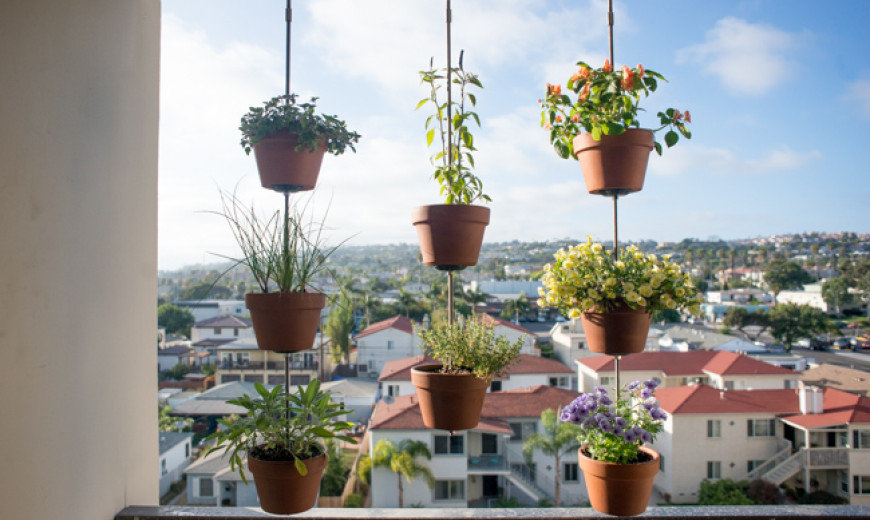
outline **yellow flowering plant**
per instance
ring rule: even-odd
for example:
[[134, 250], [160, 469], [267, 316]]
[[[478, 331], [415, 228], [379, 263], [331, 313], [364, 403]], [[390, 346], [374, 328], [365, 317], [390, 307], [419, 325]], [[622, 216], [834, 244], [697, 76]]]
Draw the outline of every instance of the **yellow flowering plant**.
[[687, 311], [692, 314], [699, 314], [702, 298], [689, 275], [683, 273], [678, 265], [665, 256], [644, 253], [633, 246], [621, 248], [615, 261], [611, 252], [606, 251], [602, 244], [595, 242], [589, 237], [586, 242], [557, 251], [554, 255], [555, 262], [545, 265], [542, 279], [543, 287], [539, 289], [539, 307], [557, 307], [566, 312], [569, 318], [574, 319], [587, 312], [604, 312], [626, 305], [633, 309], [643, 308], [649, 314], [668, 309]]

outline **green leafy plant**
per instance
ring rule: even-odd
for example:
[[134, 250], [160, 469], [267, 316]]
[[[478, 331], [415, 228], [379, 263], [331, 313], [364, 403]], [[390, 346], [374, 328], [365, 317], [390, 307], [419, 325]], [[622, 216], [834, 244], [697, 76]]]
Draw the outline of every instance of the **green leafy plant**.
[[206, 441], [216, 441], [206, 454], [222, 449], [228, 454], [231, 470], [238, 471], [243, 481], [247, 483], [242, 457], [245, 453], [260, 460], [275, 461], [294, 461], [296, 468], [302, 476], [308, 474], [304, 460], [326, 453], [321, 439], [335, 438], [356, 444], [354, 439], [340, 433], [353, 427], [350, 423], [334, 419], [349, 412], [330, 400], [330, 393], [321, 391], [319, 380], [313, 380], [308, 386], [297, 386], [295, 393], [285, 393], [280, 384], [269, 390], [260, 383], [254, 383], [258, 396], [252, 397], [246, 394], [227, 403], [246, 408], [248, 414], [231, 420], [224, 419], [217, 421], [224, 427], [207, 437]]
[[[551, 143], [559, 156], [566, 159], [574, 157], [573, 138], [582, 131], [590, 132], [594, 140], [600, 140], [602, 135], [618, 135], [633, 127], [639, 127], [638, 115], [641, 92], [645, 97], [657, 89], [659, 80], [666, 81], [662, 75], [639, 64], [634, 69], [624, 65], [621, 70], [615, 70], [607, 59], [602, 67], [596, 69], [581, 61], [577, 63], [579, 70], [567, 80], [567, 90], [577, 95], [576, 100], [562, 90], [561, 85], [547, 84], [546, 96], [541, 100], [542, 110], [541, 126], [549, 130]], [[681, 135], [687, 139], [691, 139], [691, 133], [685, 124], [692, 122], [689, 111], [682, 112], [672, 107], [657, 113], [660, 125], [653, 133], [668, 128], [663, 141], [669, 147], [675, 146]], [[662, 153], [662, 144], [656, 141], [654, 146], [658, 154]]]
[[442, 87], [441, 82], [446, 82], [446, 69], [434, 69], [431, 59], [429, 69], [420, 71], [421, 82], [429, 86], [430, 94], [416, 105], [418, 109], [430, 102], [436, 111], [426, 119], [426, 132], [427, 146], [432, 146], [437, 133], [441, 150], [431, 156], [430, 161], [436, 168], [433, 176], [441, 185], [440, 193], [444, 198], [446, 204], [470, 204], [476, 200], [491, 201], [490, 197], [483, 193], [482, 181], [471, 172], [475, 162], [472, 154], [475, 150], [473, 135], [469, 129], [471, 120], [480, 127], [480, 117], [473, 111], [467, 110], [466, 103], [472, 107], [476, 105], [476, 96], [468, 90], [472, 87], [483, 88], [478, 76], [463, 69], [461, 56], [459, 66], [451, 69], [452, 84], [459, 87], [459, 96], [451, 98], [450, 105], [451, 114], [448, 118], [448, 102], [439, 100], [438, 92]]
[[598, 386], [594, 392], [582, 394], [561, 410], [560, 420], [580, 426], [580, 432], [577, 437], [587, 456], [602, 462], [625, 464], [637, 462], [641, 445], [652, 442], [662, 428], [662, 423], [667, 417], [667, 413], [660, 408], [654, 396], [654, 391], [658, 385], [657, 381], [651, 379], [643, 382], [634, 381], [619, 391], [615, 403], [610, 397], [606, 389]]
[[645, 254], [632, 245], [619, 250], [618, 259], [614, 260], [611, 252], [607, 252], [601, 243], [593, 243], [590, 236], [585, 243], [557, 251], [554, 255], [555, 262], [545, 265], [538, 303], [540, 307], [557, 307], [567, 312], [567, 316], [572, 319], [579, 317], [582, 312], [605, 312], [624, 304], [634, 309], [642, 307], [651, 314], [668, 309], [686, 309], [693, 314], [699, 314], [702, 300], [689, 275], [682, 272], [678, 264], [670, 261], [668, 256], [659, 257], [653, 254]]
[[471, 372], [480, 379], [486, 379], [495, 376], [503, 376], [509, 366], [517, 359], [523, 342], [522, 337], [512, 343], [502, 336], [496, 337], [493, 328], [479, 319], [459, 320], [451, 325], [447, 324], [427, 330], [417, 329], [417, 333], [424, 345], [424, 350], [442, 364], [441, 373], [454, 374]]
[[263, 107], [250, 107], [249, 112], [242, 117], [239, 129], [242, 133], [241, 144], [247, 155], [262, 138], [269, 137], [284, 131], [297, 135], [297, 151], [304, 149], [313, 151], [325, 145], [328, 152], [334, 155], [341, 155], [348, 147], [355, 152], [354, 144], [360, 140], [360, 134], [347, 130], [346, 123], [335, 116], [315, 114], [317, 97], [313, 97], [309, 103], [297, 103], [297, 94], [290, 94], [275, 97], [265, 102]]
[[267, 216], [261, 216], [253, 206], [247, 206], [239, 200], [235, 193], [221, 192], [222, 211], [216, 213], [226, 220], [241, 251], [241, 257], [220, 256], [248, 268], [263, 294], [275, 290], [282, 292], [303, 292], [307, 289], [314, 289], [313, 282], [320, 275], [330, 274], [327, 266], [328, 258], [342, 245], [328, 246], [323, 236], [324, 226], [322, 221], [318, 221], [312, 216], [306, 217], [308, 204], [296, 205], [285, 219], [278, 210]]

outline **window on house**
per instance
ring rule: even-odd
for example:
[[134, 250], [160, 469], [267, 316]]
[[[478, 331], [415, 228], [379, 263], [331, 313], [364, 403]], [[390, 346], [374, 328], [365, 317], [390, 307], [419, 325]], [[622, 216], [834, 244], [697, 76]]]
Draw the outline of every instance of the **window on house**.
[[748, 460], [747, 463], [747, 472], [751, 472], [762, 465], [767, 461], [764, 460]]
[[866, 495], [870, 495], [870, 476], [864, 475], [855, 475], [853, 478], [853, 494]]
[[502, 381], [494, 380], [491, 383], [490, 387], [490, 391], [493, 392], [497, 392], [502, 390]]
[[161, 459], [161, 475], [166, 475], [168, 471], [167, 468], [167, 463], [166, 459]]
[[455, 435], [451, 436], [447, 435], [436, 435], [434, 438], [434, 451], [436, 455], [456, 455], [464, 453], [464, 436], [460, 435]]
[[524, 422], [522, 423], [509, 423], [513, 431], [513, 433], [509, 440], [513, 441], [525, 441], [531, 434], [536, 432], [537, 424], [532, 422]]
[[576, 347], [578, 350], [582, 350], [586, 347], [585, 346], [584, 342], [580, 341], [582, 342], [577, 342]]
[[853, 449], [870, 449], [870, 430], [853, 430]]
[[190, 444], [186, 443], [185, 446], [185, 458], [189, 457], [190, 455]]
[[707, 420], [707, 438], [721, 438], [721, 420]]
[[664, 456], [660, 454], [660, 463], [659, 468], [660, 472], [664, 473], [665, 471], [665, 458]]
[[240, 336], [239, 335], [239, 330], [238, 328], [234, 328], [233, 331], [233, 335], [236, 337]]
[[599, 385], [604, 387], [611, 386], [615, 383], [615, 378], [611, 376], [602, 376], [599, 380]]
[[707, 461], [707, 478], [712, 480], [713, 479], [721, 479], [721, 461]]
[[734, 381], [725, 381], [724, 384], [724, 389], [727, 390], [733, 390], [735, 386]]
[[773, 437], [776, 431], [775, 424], [775, 419], [751, 419], [747, 421], [748, 429], [748, 437]]
[[563, 467], [563, 482], [579, 482], [579, 467], [577, 463], [565, 463]]
[[560, 377], [559, 380], [559, 386], [562, 387], [567, 387], [569, 383], [567, 382], [569, 381], [568, 377]]
[[214, 496], [213, 482], [211, 478], [205, 477], [199, 477], [199, 497], [210, 497]]
[[558, 378], [556, 377], [550, 377], [549, 380], [549, 386], [555, 387], [558, 386]]
[[434, 495], [434, 500], [463, 500], [465, 497], [465, 482], [462, 480], [438, 480], [435, 482]]
[[392, 340], [388, 340], [387, 343], [387, 348], [388, 350], [392, 350], [394, 347], [394, 343]]
[[307, 385], [310, 381], [310, 375], [290, 375], [290, 385]]
[[221, 335], [222, 331], [222, 329], [220, 328], [214, 328], [213, 331], [214, 334], [217, 335]]
[[483, 433], [481, 436], [481, 453], [490, 455], [498, 453], [498, 447], [497, 436], [494, 434]]
[[400, 393], [400, 389], [399, 385], [388, 385], [387, 390], [387, 395], [394, 397], [398, 396]]

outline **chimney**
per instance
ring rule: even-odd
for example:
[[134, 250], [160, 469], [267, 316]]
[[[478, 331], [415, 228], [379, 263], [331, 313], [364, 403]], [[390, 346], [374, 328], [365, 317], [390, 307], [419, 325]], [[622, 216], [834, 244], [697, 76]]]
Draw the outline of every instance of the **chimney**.
[[806, 385], [800, 385], [798, 389], [799, 397], [799, 402], [800, 412], [803, 414], [818, 414], [823, 412], [823, 393], [818, 387]]

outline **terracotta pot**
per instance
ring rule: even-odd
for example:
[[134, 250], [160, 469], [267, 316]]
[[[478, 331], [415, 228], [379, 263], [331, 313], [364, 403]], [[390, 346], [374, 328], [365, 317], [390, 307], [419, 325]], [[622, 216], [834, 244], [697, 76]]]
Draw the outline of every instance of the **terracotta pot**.
[[253, 147], [262, 186], [271, 189], [282, 192], [287, 191], [293, 192], [310, 190], [315, 187], [319, 174], [323, 158], [326, 151], [326, 142], [321, 140], [317, 150], [311, 151], [304, 149], [296, 152], [297, 135], [284, 130], [272, 136], [260, 139], [259, 143]]
[[590, 312], [581, 314], [581, 321], [590, 351], [612, 355], [621, 355], [642, 352], [645, 346], [651, 322], [651, 315], [646, 312], [644, 307], [634, 310], [627, 306], [622, 306], [610, 311], [601, 313]]
[[623, 194], [640, 191], [643, 186], [649, 156], [654, 144], [653, 131], [642, 129], [628, 129], [623, 134], [602, 136], [601, 140], [596, 142], [588, 132], [575, 137], [573, 143], [575, 155], [579, 161], [586, 185], [589, 193], [606, 195]]
[[602, 513], [619, 516], [635, 516], [644, 512], [647, 507], [655, 477], [659, 470], [660, 458], [658, 452], [641, 445], [640, 450], [652, 459], [634, 464], [618, 464], [601, 462], [585, 456], [582, 446], [578, 451], [579, 465], [584, 474], [588, 496], [592, 507]]
[[416, 207], [412, 212], [412, 220], [417, 232], [424, 264], [446, 270], [454, 270], [477, 264], [485, 229], [490, 219], [490, 209], [482, 206], [454, 204], [450, 205], [432, 205]]
[[482, 380], [471, 374], [439, 374], [442, 364], [431, 364], [412, 367], [411, 376], [412, 382], [417, 390], [417, 395], [424, 423], [427, 428], [454, 431], [471, 429], [477, 426], [487, 389], [491, 383], [489, 379]]
[[300, 475], [293, 461], [269, 461], [259, 460], [253, 457], [248, 456], [248, 467], [253, 475], [261, 507], [264, 511], [274, 514], [293, 514], [311, 509], [317, 501], [322, 475], [327, 462], [327, 457], [324, 453], [320, 455], [303, 461], [308, 471], [305, 476]]
[[250, 293], [245, 296], [246, 306], [250, 312], [253, 326], [259, 349], [283, 352], [298, 351], [312, 348], [320, 321], [321, 311], [326, 305], [326, 296], [319, 293]]

